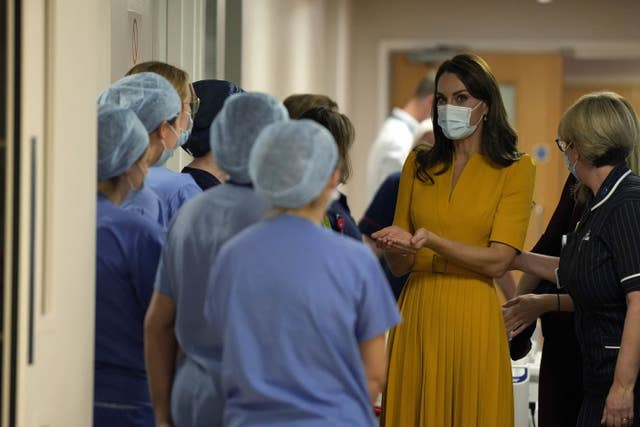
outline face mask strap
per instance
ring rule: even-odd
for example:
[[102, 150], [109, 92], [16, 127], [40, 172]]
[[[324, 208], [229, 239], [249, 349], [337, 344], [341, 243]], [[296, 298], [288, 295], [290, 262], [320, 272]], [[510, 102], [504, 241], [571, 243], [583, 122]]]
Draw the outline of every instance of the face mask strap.
[[133, 184], [130, 178], [128, 172], [126, 175], [126, 179], [130, 187], [130, 191], [136, 189]]
[[192, 131], [194, 123], [193, 119], [191, 114], [189, 114], [189, 123], [188, 128], [184, 131], [188, 132]]
[[483, 114], [478, 120], [475, 124], [471, 125], [471, 123], [468, 124], [471, 126], [476, 127], [481, 123], [479, 122], [485, 121], [486, 123], [486, 115]]
[[139, 162], [136, 162], [135, 164], [139, 171], [144, 177], [145, 173], [142, 167]]
[[169, 124], [169, 126], [174, 134], [179, 138], [180, 138], [180, 134], [178, 132], [174, 127], [173, 125]]
[[472, 112], [475, 111], [476, 107], [477, 109], [479, 105], [483, 103], [483, 101], [482, 100], [478, 100], [480, 101], [475, 105], [477, 106], [472, 107], [471, 110]]

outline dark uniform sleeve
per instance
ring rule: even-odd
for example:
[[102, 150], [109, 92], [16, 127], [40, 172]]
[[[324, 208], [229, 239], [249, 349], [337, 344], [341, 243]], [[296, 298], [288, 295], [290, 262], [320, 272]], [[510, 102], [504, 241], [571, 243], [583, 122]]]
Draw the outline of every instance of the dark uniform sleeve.
[[362, 235], [353, 218], [345, 195], [340, 192], [340, 197], [336, 200], [332, 202], [327, 210], [327, 215], [332, 229], [340, 234], [348, 236], [360, 242], [362, 241]]
[[394, 216], [400, 178], [400, 172], [389, 175], [377, 191], [367, 210], [358, 225], [361, 232], [368, 236], [376, 232], [385, 227], [392, 225]]
[[607, 236], [609, 245], [614, 259], [614, 263], [621, 285], [627, 293], [633, 291], [640, 290], [640, 199], [626, 202], [620, 206], [612, 213], [607, 230]]
[[576, 180], [573, 175], [569, 174], [562, 191], [560, 199], [544, 232], [531, 251], [536, 253], [553, 256], [560, 256], [562, 235], [574, 230], [579, 214], [575, 212], [582, 207], [575, 207], [575, 199], [573, 195], [573, 188], [576, 184]]

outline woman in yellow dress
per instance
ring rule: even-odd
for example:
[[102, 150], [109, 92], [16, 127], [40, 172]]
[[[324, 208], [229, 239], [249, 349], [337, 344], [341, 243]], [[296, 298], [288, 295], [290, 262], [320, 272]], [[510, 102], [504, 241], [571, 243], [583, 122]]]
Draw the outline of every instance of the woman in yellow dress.
[[497, 84], [487, 64], [479, 56], [464, 54], [443, 62], [436, 75], [436, 103], [433, 111], [435, 144], [432, 149], [418, 148], [407, 158], [402, 172], [394, 224], [373, 234], [395, 274], [411, 273], [399, 300], [400, 308], [404, 321], [390, 333], [388, 378], [383, 404], [383, 425], [387, 427], [431, 426], [436, 427], [512, 427], [514, 422], [511, 372], [507, 337], [493, 281], [504, 274], [514, 257], [522, 250], [531, 208], [535, 169], [531, 157], [516, 150], [517, 136], [509, 124]]

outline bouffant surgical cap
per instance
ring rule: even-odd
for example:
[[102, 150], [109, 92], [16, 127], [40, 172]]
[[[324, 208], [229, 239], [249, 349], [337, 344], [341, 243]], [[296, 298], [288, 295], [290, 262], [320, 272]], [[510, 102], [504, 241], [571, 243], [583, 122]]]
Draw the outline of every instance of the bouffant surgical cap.
[[291, 208], [303, 207], [319, 196], [336, 168], [338, 159], [338, 150], [331, 134], [322, 126], [310, 120], [302, 119], [272, 124], [260, 134], [250, 157], [249, 167], [252, 180], [257, 191], [261, 193], [276, 207]]
[[173, 120], [182, 111], [182, 102], [174, 88], [166, 79], [158, 74], [149, 72], [143, 72], [125, 77], [115, 82], [99, 95], [97, 105], [110, 104], [131, 109], [138, 117], [146, 129], [148, 133], [155, 131], [163, 121]]
[[193, 87], [196, 94], [200, 100], [200, 106], [194, 119], [193, 129], [189, 139], [182, 148], [188, 153], [194, 157], [201, 157], [207, 154], [211, 151], [210, 137], [210, 128], [213, 121], [223, 106], [226, 99], [231, 95], [244, 92], [243, 90], [232, 83], [224, 80], [215, 80], [211, 79], [194, 82]]
[[133, 111], [129, 109], [111, 105], [103, 105], [98, 108], [98, 180], [105, 180], [120, 175], [132, 167], [135, 162], [142, 156], [148, 146], [148, 133], [141, 122]]
[[251, 179], [248, 170], [248, 161], [251, 150], [260, 132], [267, 126], [273, 123], [288, 120], [288, 113], [282, 104], [277, 99], [270, 95], [255, 92], [238, 94], [228, 98], [223, 107], [211, 126], [211, 149], [219, 167], [229, 175], [230, 180], [239, 183], [250, 183]]

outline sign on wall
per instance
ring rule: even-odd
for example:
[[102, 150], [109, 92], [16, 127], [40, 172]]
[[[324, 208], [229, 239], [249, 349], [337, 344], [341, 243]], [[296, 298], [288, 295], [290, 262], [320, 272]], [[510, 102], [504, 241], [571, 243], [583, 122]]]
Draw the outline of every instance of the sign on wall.
[[141, 14], [135, 11], [128, 11], [128, 44], [130, 48], [129, 53], [129, 68], [141, 62], [141, 56], [142, 50], [141, 46], [142, 28], [142, 20], [143, 18]]
[[154, 36], [153, 27], [158, 11], [162, 9], [161, 0], [111, 0], [111, 80], [115, 81], [122, 77], [134, 65], [153, 59], [153, 43], [162, 38], [158, 35]]

